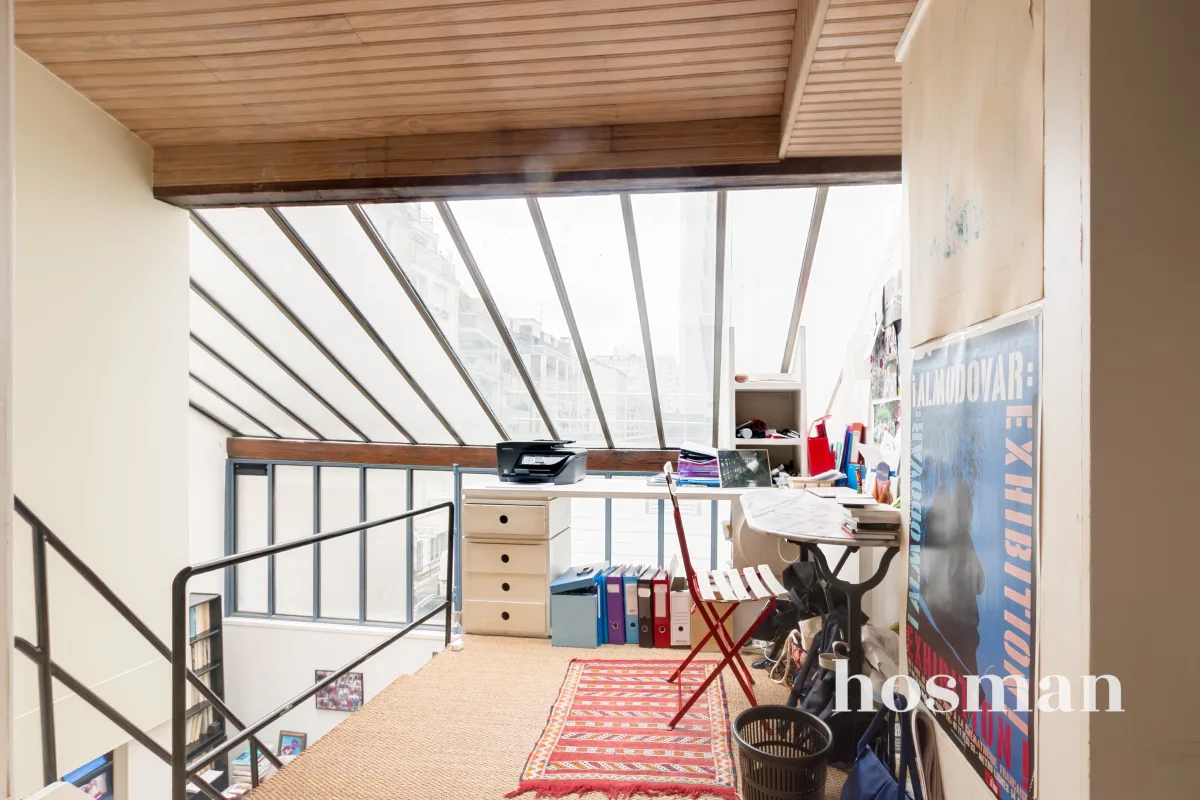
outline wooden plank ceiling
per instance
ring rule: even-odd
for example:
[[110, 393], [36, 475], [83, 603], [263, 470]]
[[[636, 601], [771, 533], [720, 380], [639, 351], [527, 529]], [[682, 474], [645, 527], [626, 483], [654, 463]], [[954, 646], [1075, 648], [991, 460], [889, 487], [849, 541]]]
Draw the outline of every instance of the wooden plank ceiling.
[[797, 0], [519, 0], [504, 2], [469, 0], [188, 0], [109, 0], [105, 1], [18, 0], [16, 7], [17, 44], [153, 146], [226, 142], [286, 141], [765, 116], [779, 113]]
[[187, 0], [15, 0], [16, 41], [24, 50], [156, 148], [156, 187], [222, 187], [237, 198], [252, 184], [331, 186], [341, 182], [528, 170], [530, 157], [542, 156], [542, 172], [772, 163], [784, 155], [834, 156], [899, 153], [899, 73], [890, 56], [915, 2], [843, 0]]
[[918, 0], [822, 0], [813, 4], [815, 20], [801, 60], [794, 65], [797, 80], [784, 111], [783, 135], [779, 154], [781, 158], [826, 155], [899, 154], [901, 145], [901, 69], [894, 56], [898, 42], [916, 6]]

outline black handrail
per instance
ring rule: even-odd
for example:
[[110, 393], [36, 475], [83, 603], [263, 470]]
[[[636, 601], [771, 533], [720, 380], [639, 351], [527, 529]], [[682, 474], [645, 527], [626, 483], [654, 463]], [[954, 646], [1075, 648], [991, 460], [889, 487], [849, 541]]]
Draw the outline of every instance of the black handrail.
[[[251, 741], [252, 783], [256, 784], [258, 758], [256, 750], [263, 748], [254, 735], [295, 707], [441, 612], [446, 611], [445, 645], [450, 646], [454, 577], [455, 509], [453, 500], [381, 519], [227, 556], [183, 568], [175, 577], [172, 588], [172, 648], [175, 656], [172, 660], [172, 697], [171, 800], [186, 800], [186, 787], [189, 782], [196, 783], [199, 768], [246, 741]], [[193, 577], [341, 537], [391, 523], [442, 510], [448, 510], [446, 598], [436, 608], [378, 644], [249, 726], [239, 725], [242, 732], [187, 761], [185, 717], [186, 713], [186, 649], [188, 645], [188, 603], [187, 584]]]
[[[171, 661], [171, 651], [108, 585], [92, 570], [18, 497], [14, 497], [14, 511], [31, 526], [33, 537], [33, 559], [36, 629], [36, 644], [18, 636], [14, 637], [14, 647], [36, 664], [38, 671], [39, 709], [42, 741], [43, 782], [46, 786], [59, 780], [57, 765], [53, 680], [57, 679], [69, 689], [157, 756], [170, 764], [171, 755], [125, 717], [52, 659], [50, 645], [49, 588], [47, 574], [47, 546], [53, 547], [55, 551], [164, 657]], [[185, 670], [185, 679], [199, 685], [214, 707], [227, 711], [222, 702], [189, 670]], [[211, 800], [223, 800], [222, 794], [205, 781], [196, 778], [191, 782]]]

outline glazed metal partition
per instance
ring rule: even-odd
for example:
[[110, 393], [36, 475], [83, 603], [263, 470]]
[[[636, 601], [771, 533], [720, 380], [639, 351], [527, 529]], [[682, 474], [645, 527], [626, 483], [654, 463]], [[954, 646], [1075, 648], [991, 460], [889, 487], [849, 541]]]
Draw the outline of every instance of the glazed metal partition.
[[[172, 694], [171, 751], [166, 760], [172, 765], [170, 800], [186, 800], [188, 782], [201, 786], [199, 774], [210, 761], [245, 744], [249, 743], [253, 785], [257, 785], [258, 752], [278, 765], [278, 761], [255, 736], [266, 727], [358, 666], [438, 615], [444, 613], [445, 645], [450, 645], [456, 569], [457, 529], [455, 503], [445, 502], [380, 519], [232, 555], [183, 568], [175, 577], [172, 587]], [[434, 608], [342, 666], [304, 691], [288, 700], [260, 719], [248, 725], [241, 724], [231, 715], [221, 712], [242, 731], [187, 760], [186, 711], [186, 692], [189, 671], [186, 662], [188, 645], [188, 582], [195, 577], [220, 570], [230, 572], [239, 565], [309, 546], [319, 548], [319, 544], [355, 534], [362, 534], [369, 529], [445, 510], [448, 515], [446, 589], [445, 599]], [[210, 797], [219, 800], [220, 795], [214, 792]]]
[[[452, 475], [451, 489], [455, 523], [452, 539], [455, 547], [461, 548], [462, 489], [464, 475], [495, 475], [495, 469], [466, 467], [455, 464], [446, 466], [338, 463], [305, 461], [270, 461], [228, 459], [226, 480], [225, 553], [229, 557], [239, 553], [238, 516], [238, 476], [257, 475], [266, 477], [266, 533], [268, 546], [275, 544], [276, 515], [277, 511], [275, 477], [278, 467], [299, 467], [313, 470], [313, 515], [314, 534], [321, 524], [321, 468], [358, 470], [359, 517], [364, 523], [367, 517], [366, 476], [368, 470], [400, 470], [406, 473], [406, 508], [411, 511], [414, 501], [414, 475], [421, 472]], [[224, 588], [226, 613], [242, 616], [288, 619], [336, 624], [365, 624], [389, 626], [409, 623], [414, 618], [414, 564], [411, 556], [414, 551], [414, 519], [406, 519], [404, 552], [411, 554], [406, 560], [404, 582], [406, 589], [404, 623], [390, 622], [372, 618], [368, 610], [367, 586], [369, 552], [365, 532], [359, 537], [358, 570], [358, 619], [325, 616], [321, 612], [322, 577], [320, 547], [314, 546], [312, 614], [306, 617], [277, 612], [275, 600], [277, 575], [273, 559], [268, 559], [266, 612], [240, 608], [238, 604], [238, 576], [235, 569], [226, 570]], [[656, 499], [657, 528], [656, 549], [658, 566], [664, 566], [666, 549], [665, 501]], [[719, 510], [716, 502], [705, 500], [711, 504], [709, 553], [712, 568], [717, 568], [719, 559]], [[604, 500], [604, 560], [613, 561], [613, 501]], [[459, 549], [454, 555], [453, 604], [455, 612], [460, 610], [461, 554]], [[647, 478], [648, 472], [590, 472], [590, 475], [612, 479], [626, 477]]]

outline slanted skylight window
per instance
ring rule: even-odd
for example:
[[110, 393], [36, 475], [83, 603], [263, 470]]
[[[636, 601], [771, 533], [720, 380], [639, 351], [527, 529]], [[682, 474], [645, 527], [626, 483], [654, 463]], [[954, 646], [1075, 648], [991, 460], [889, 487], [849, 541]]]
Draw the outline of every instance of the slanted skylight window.
[[[865, 295], [895, 245], [901, 204], [899, 186], [828, 189], [820, 227], [812, 228], [817, 189], [750, 189], [725, 192], [724, 239], [718, 239], [719, 191], [459, 200], [436, 202], [204, 210], [192, 216], [191, 403], [248, 436], [434, 444], [493, 445], [497, 440], [559, 437], [592, 447], [653, 448], [714, 439], [714, 402], [730, 373], [786, 372], [785, 354], [810, 231], [818, 230], [802, 315], [811, 417], [819, 415], [846, 360], [845, 348]], [[717, 322], [736, 331], [731, 355], [717, 336]]]

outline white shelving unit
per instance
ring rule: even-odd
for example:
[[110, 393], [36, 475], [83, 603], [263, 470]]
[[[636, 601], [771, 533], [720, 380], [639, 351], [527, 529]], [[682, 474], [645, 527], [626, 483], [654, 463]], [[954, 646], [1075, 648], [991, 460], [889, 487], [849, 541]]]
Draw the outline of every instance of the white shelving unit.
[[[792, 372], [774, 375], [749, 376], [753, 379], [741, 383], [735, 382], [736, 365], [730, 364], [728, 371], [729, 395], [732, 411], [726, 428], [727, 446], [743, 449], [766, 449], [773, 469], [781, 463], [792, 462], [799, 470], [799, 474], [808, 474], [806, 438], [786, 439], [741, 439], [736, 436], [737, 426], [752, 419], [761, 419], [769, 429], [780, 430], [786, 428], [807, 434], [807, 405], [805, 352], [805, 331], [801, 327], [798, 332]], [[731, 328], [728, 332], [729, 352], [734, 352], [732, 345], [734, 332]]]

